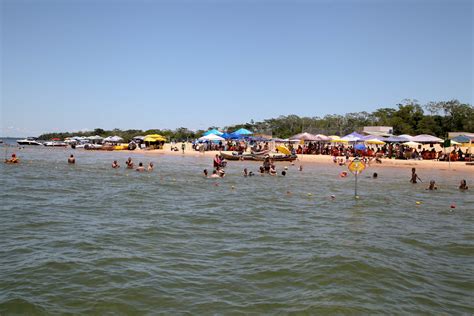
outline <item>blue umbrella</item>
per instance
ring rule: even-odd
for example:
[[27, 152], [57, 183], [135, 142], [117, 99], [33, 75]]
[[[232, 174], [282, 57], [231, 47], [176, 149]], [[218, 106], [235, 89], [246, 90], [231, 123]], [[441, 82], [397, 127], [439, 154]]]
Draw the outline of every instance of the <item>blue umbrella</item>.
[[242, 135], [249, 135], [253, 134], [252, 132], [244, 128], [242, 128], [238, 130], [233, 132], [233, 134]]
[[219, 131], [216, 129], [213, 129], [209, 130], [203, 134], [203, 136], [207, 136], [211, 134], [217, 135], [219, 136], [223, 134], [223, 133]]
[[363, 144], [357, 144], [353, 147], [357, 150], [366, 150], [366, 146]]

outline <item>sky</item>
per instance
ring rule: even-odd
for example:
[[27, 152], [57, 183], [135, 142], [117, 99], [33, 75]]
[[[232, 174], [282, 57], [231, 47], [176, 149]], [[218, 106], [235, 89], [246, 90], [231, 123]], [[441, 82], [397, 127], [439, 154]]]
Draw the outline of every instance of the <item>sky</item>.
[[311, 117], [362, 111], [372, 111], [381, 107], [393, 107], [405, 98], [417, 99], [422, 103], [454, 99], [473, 104], [473, 0], [405, 0], [393, 1], [359, 0], [283, 1], [179, 0], [175, 1], [71, 0], [0, 0], [1, 34], [1, 81], [0, 136], [36, 136], [45, 132], [90, 130], [96, 128], [146, 129], [187, 127], [194, 130], [215, 126], [224, 126], [292, 114]]

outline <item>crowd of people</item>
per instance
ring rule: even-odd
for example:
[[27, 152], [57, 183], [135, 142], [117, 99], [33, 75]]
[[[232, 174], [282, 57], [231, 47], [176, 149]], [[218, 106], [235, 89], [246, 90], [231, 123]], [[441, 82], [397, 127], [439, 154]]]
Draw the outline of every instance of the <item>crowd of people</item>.
[[[224, 169], [228, 162], [219, 154], [216, 154], [213, 160], [213, 170], [211, 175], [206, 168], [203, 171], [204, 177], [209, 178], [223, 178], [226, 174]], [[258, 173], [262, 176], [266, 175], [275, 176], [278, 174], [276, 168], [275, 162], [271, 157], [267, 156], [264, 160], [262, 165], [258, 169]], [[150, 162], [146, 168], [141, 161], [135, 169], [135, 164], [130, 156], [125, 163], [127, 169], [134, 169], [138, 172], [151, 171], [155, 170], [153, 162]], [[416, 168], [412, 168], [410, 182], [415, 185], [418, 181], [423, 182], [416, 172]], [[5, 163], [12, 164], [18, 164], [20, 161], [14, 152], [9, 159], [5, 159]], [[344, 166], [349, 161], [349, 156], [346, 156], [346, 160], [334, 156], [334, 162]], [[463, 191], [468, 190], [467, 181], [462, 179], [458, 188]], [[438, 190], [435, 180], [430, 180], [427, 190]], [[248, 168], [243, 168], [243, 177], [250, 177], [255, 175], [252, 171], [248, 171]], [[72, 153], [67, 160], [68, 164], [75, 164], [76, 160]], [[113, 160], [111, 167], [114, 169], [120, 168], [120, 165], [117, 160]], [[287, 176], [288, 167], [286, 165], [281, 172], [281, 176]], [[346, 177], [348, 174], [344, 171], [340, 173], [340, 177]], [[374, 172], [372, 178], [378, 178], [378, 174]], [[303, 167], [301, 164], [298, 169], [299, 171], [303, 171]], [[368, 157], [364, 157], [363, 161], [367, 162]], [[291, 164], [294, 165], [293, 161]]]

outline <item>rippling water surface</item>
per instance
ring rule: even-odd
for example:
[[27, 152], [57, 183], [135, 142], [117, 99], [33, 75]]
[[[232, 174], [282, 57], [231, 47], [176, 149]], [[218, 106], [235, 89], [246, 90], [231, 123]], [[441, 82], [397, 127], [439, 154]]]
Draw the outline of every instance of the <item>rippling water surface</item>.
[[[473, 173], [463, 175], [450, 171], [419, 170], [418, 174], [426, 181], [433, 178], [439, 183], [440, 189], [437, 193], [425, 190], [425, 184], [410, 185], [410, 169], [371, 168], [360, 177], [360, 200], [353, 199], [354, 178], [338, 178], [340, 167], [305, 164], [303, 172], [288, 164], [278, 164], [278, 169], [289, 166], [288, 176], [243, 178], [240, 171], [245, 167], [256, 170], [256, 163], [230, 162], [224, 179], [211, 180], [201, 177], [202, 169], [211, 167], [209, 158], [155, 156], [123, 153], [74, 151], [62, 149], [28, 148], [17, 152], [22, 160], [20, 165], [0, 165], [0, 314], [62, 314], [67, 313], [100, 314], [106, 313], [141, 314], [171, 313], [218, 314], [238, 313], [379, 314], [393, 313], [472, 314], [474, 286], [474, 191], [460, 192], [456, 189], [461, 176], [474, 188]], [[111, 160], [118, 159], [123, 166], [127, 155], [145, 163], [153, 161], [157, 168], [150, 174], [121, 169], [110, 169]], [[77, 164], [72, 166], [65, 163], [70, 151], [77, 156]], [[378, 180], [366, 177], [374, 171], [379, 172]], [[449, 208], [454, 201], [456, 209]]]

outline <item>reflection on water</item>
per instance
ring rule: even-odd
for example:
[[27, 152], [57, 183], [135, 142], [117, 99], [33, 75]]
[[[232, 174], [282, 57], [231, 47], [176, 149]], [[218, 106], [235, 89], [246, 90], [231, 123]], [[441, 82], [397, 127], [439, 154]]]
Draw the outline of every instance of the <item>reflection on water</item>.
[[[92, 152], [42, 148], [27, 148], [18, 152], [23, 162], [19, 166], [1, 165], [0, 194], [0, 313], [17, 312], [24, 314], [50, 313], [155, 313], [159, 312], [220, 313], [306, 312], [311, 313], [390, 313], [471, 314], [474, 285], [474, 215], [472, 191], [460, 193], [456, 188], [462, 175], [473, 186], [473, 176], [446, 171], [418, 170], [421, 179], [435, 179], [440, 187], [438, 192], [426, 191], [425, 184], [409, 185], [410, 169], [371, 168], [360, 177], [359, 187], [360, 201], [353, 198], [354, 183], [352, 177], [339, 179], [340, 166], [305, 165], [303, 173], [288, 164], [279, 164], [278, 169], [288, 165], [288, 176], [243, 178], [240, 173], [244, 167], [256, 171], [256, 163], [230, 162], [224, 179], [203, 179], [202, 169], [211, 167], [211, 158], [145, 156], [134, 153]], [[123, 165], [129, 154], [135, 161], [154, 162], [157, 169], [151, 173], [140, 173], [126, 169], [112, 170], [110, 164], [116, 158]], [[70, 152], [74, 152], [78, 164], [72, 166], [65, 163]], [[380, 174], [376, 180], [367, 177], [373, 172]], [[449, 208], [454, 201], [456, 209]]]

